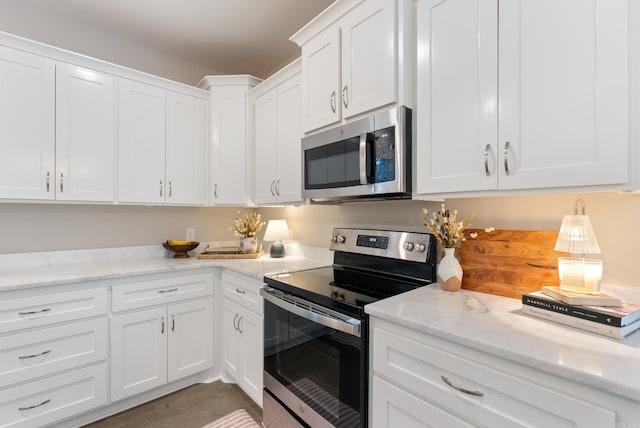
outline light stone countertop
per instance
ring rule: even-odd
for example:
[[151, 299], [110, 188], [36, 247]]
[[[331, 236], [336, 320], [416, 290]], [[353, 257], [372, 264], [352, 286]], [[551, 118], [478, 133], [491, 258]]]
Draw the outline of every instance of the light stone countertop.
[[287, 254], [284, 258], [274, 259], [267, 254], [255, 259], [199, 259], [192, 257], [181, 259], [172, 258], [172, 253], [167, 252], [160, 246], [128, 247], [108, 249], [61, 251], [0, 255], [0, 292], [30, 288], [52, 286], [90, 281], [107, 280], [130, 276], [185, 271], [202, 268], [223, 267], [261, 280], [267, 274], [295, 271], [331, 265], [333, 261], [333, 253], [327, 249], [311, 247], [302, 247], [292, 244], [287, 246]]
[[[633, 333], [623, 340], [614, 339], [525, 315], [520, 312], [522, 304], [520, 300], [471, 291], [447, 292], [441, 290], [438, 284], [424, 287], [367, 305], [364, 310], [373, 316], [404, 325], [413, 329], [537, 369], [635, 400], [640, 401], [640, 330]], [[612, 285], [604, 289], [607, 293], [616, 295], [629, 302], [635, 302], [632, 297], [637, 295], [637, 289]]]

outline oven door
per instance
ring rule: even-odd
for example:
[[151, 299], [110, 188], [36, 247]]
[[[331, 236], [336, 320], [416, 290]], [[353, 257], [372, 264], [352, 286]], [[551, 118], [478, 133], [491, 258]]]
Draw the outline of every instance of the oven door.
[[[365, 320], [353, 318], [270, 288], [260, 290], [265, 300], [264, 373], [265, 394], [270, 394], [286, 407], [296, 418], [313, 427], [357, 427], [366, 426], [367, 336]], [[269, 427], [268, 414], [275, 413], [265, 406], [265, 426]]]

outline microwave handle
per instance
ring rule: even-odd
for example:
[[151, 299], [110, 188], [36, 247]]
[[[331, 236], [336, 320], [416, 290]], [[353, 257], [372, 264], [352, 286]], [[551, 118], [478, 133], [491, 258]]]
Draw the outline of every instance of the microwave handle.
[[367, 156], [367, 139], [368, 133], [364, 133], [360, 135], [359, 150], [359, 166], [360, 184], [369, 184], [367, 173], [367, 165], [368, 161]]

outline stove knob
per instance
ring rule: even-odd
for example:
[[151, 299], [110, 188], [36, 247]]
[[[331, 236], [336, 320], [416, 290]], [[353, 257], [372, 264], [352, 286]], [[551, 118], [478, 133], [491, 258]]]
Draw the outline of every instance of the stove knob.
[[340, 244], [345, 243], [346, 239], [344, 236], [338, 235], [337, 238], [337, 242]]
[[419, 252], [424, 252], [426, 249], [426, 245], [423, 243], [417, 243], [415, 246], [415, 250]]
[[331, 240], [333, 243], [337, 243], [338, 241], [338, 237], [337, 235], [333, 235], [331, 238]]
[[408, 241], [404, 243], [404, 249], [407, 251], [413, 251], [414, 247], [414, 243]]

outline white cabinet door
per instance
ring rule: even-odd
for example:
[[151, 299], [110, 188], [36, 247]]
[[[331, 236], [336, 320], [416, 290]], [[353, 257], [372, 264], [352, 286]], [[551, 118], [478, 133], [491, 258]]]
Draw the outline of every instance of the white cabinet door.
[[301, 84], [301, 75], [297, 74], [281, 85], [278, 89], [278, 151], [276, 191], [279, 202], [301, 202], [302, 175], [301, 168], [302, 163], [301, 152], [302, 120], [301, 107], [302, 103]]
[[499, 20], [500, 96], [499, 154], [506, 150], [505, 160], [500, 156], [500, 174], [499, 185], [501, 189], [539, 188], [626, 183], [629, 179], [628, 155], [629, 151], [628, 122], [629, 71], [628, 67], [629, 43], [629, 3], [625, 0], [583, 2], [579, 0], [544, 0], [531, 2], [521, 1], [500, 2]]
[[223, 340], [223, 368], [235, 379], [239, 379], [241, 354], [240, 353], [240, 336], [237, 325], [241, 308], [240, 306], [225, 298], [223, 304], [223, 330], [222, 334]]
[[417, 123], [418, 138], [417, 155], [417, 193], [430, 193], [487, 190], [498, 188], [497, 158], [497, 123], [498, 119], [497, 92], [497, 56], [498, 44], [497, 0], [422, 0], [418, 6], [418, 37], [421, 41], [418, 65], [418, 103], [419, 119]]
[[51, 60], [10, 48], [0, 47], [0, 198], [25, 199], [53, 199], [55, 195], [54, 188], [55, 160], [55, 65]]
[[118, 171], [118, 200], [122, 202], [143, 203], [164, 203], [165, 157], [165, 90], [158, 87], [120, 78], [119, 82], [119, 114]]
[[213, 365], [213, 302], [211, 298], [173, 305], [168, 308], [168, 354], [167, 365], [169, 382], [207, 369]]
[[213, 174], [211, 182], [213, 197], [211, 201], [213, 205], [244, 205], [247, 201], [247, 147], [247, 85], [238, 85], [212, 87], [211, 110], [211, 132], [212, 136], [210, 162]]
[[166, 118], [166, 172], [165, 201], [172, 204], [205, 205], [205, 172], [206, 156], [205, 158], [207, 104], [204, 99], [168, 91], [167, 93]]
[[168, 327], [166, 307], [113, 316], [111, 320], [111, 400], [114, 401], [163, 385], [167, 382], [167, 337]]
[[346, 15], [341, 24], [341, 68], [342, 72], [341, 77], [342, 84], [339, 97], [342, 105], [342, 117], [347, 118], [396, 101], [396, 65], [398, 60], [396, 53], [396, 1], [382, 0], [367, 0]]
[[114, 129], [114, 92], [113, 77], [95, 71], [66, 64], [58, 64], [56, 71], [56, 199], [61, 200], [107, 202], [114, 201], [115, 152]]
[[256, 203], [261, 204], [267, 204], [277, 202], [276, 185], [278, 173], [278, 88], [274, 88], [256, 99], [255, 116], [256, 138], [256, 145], [255, 149], [256, 165], [255, 163], [256, 172], [255, 195]]
[[238, 328], [241, 338], [241, 349], [242, 361], [241, 376], [239, 382], [243, 389], [258, 405], [262, 406], [263, 380], [263, 318], [250, 311], [243, 309], [240, 313], [240, 317], [237, 322]]
[[340, 82], [340, 28], [332, 27], [318, 35], [301, 47], [302, 63], [303, 107], [304, 131], [310, 131], [337, 122], [341, 119]]

